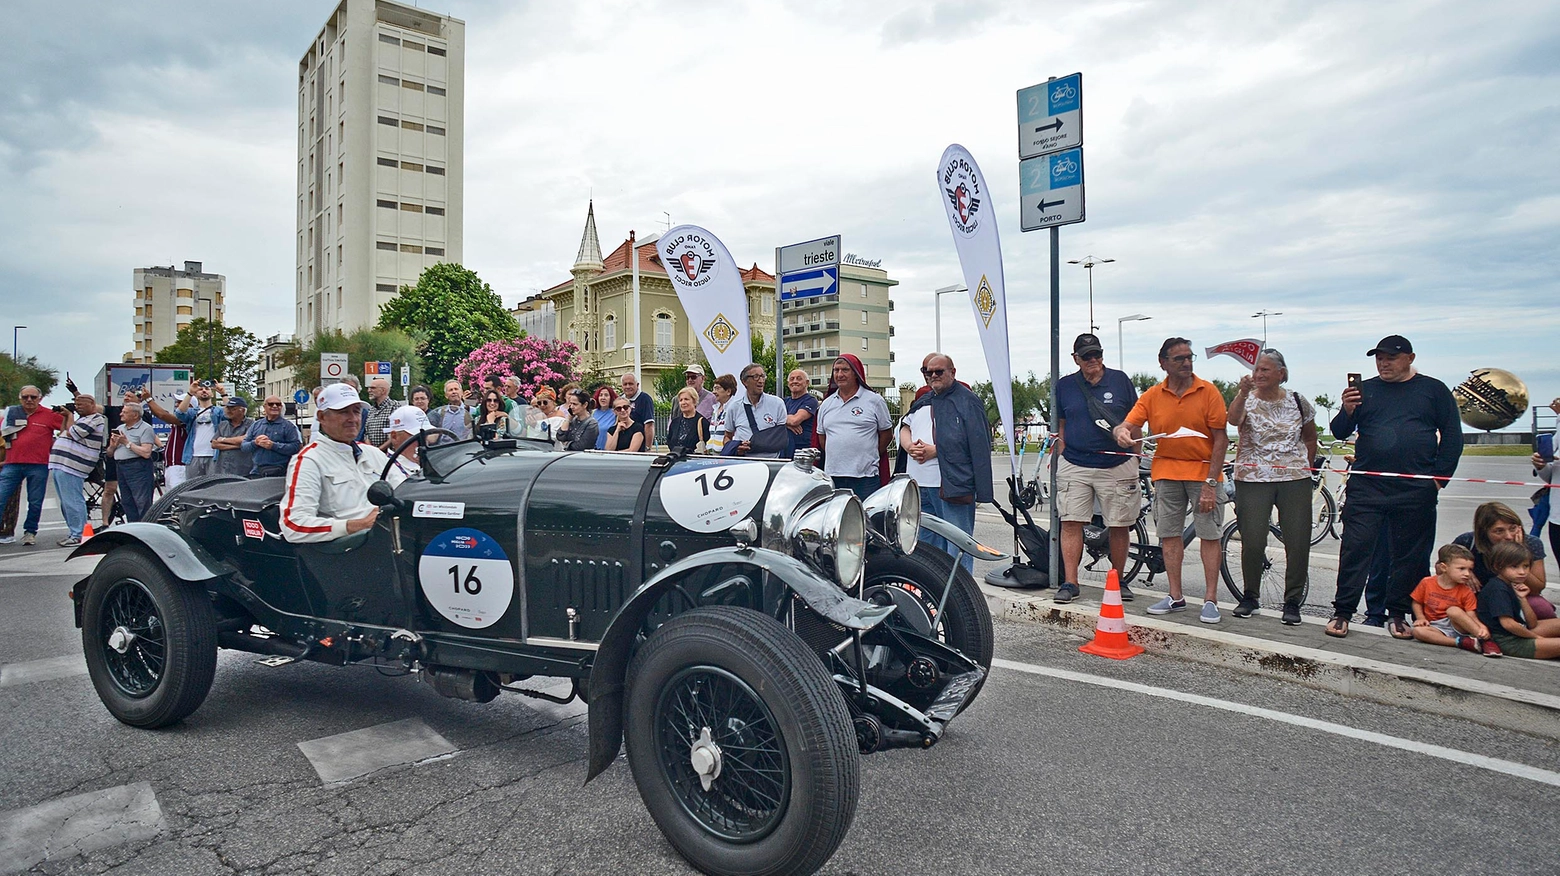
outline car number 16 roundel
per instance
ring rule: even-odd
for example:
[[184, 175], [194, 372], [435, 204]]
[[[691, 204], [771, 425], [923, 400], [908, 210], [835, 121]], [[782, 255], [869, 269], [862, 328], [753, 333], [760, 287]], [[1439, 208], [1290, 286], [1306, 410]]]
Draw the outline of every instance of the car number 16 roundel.
[[468, 628], [486, 628], [500, 620], [510, 605], [514, 594], [514, 574], [509, 559], [497, 541], [481, 531], [470, 528], [454, 528], [443, 532], [433, 538], [419, 560], [418, 575], [423, 595], [438, 614], [457, 625]]
[[710, 464], [701, 462], [667, 475], [661, 482], [661, 500], [669, 515], [682, 527], [697, 532], [724, 531], [745, 516], [756, 506], [769, 484], [770, 468], [765, 462], [747, 461], [722, 464]]

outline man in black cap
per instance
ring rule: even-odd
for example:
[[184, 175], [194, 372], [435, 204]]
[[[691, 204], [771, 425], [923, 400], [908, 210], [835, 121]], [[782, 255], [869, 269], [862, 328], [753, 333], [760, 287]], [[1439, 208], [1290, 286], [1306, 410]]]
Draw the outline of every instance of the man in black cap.
[[[1062, 454], [1058, 462], [1058, 506], [1060, 514], [1063, 581], [1059, 586], [1054, 601], [1066, 603], [1079, 596], [1078, 568], [1083, 552], [1083, 526], [1093, 519], [1096, 502], [1109, 533], [1109, 550], [1112, 567], [1121, 572], [1125, 564], [1130, 538], [1130, 528], [1137, 518], [1142, 498], [1135, 458], [1123, 454], [1111, 434], [1114, 427], [1121, 423], [1137, 401], [1137, 392], [1127, 374], [1104, 366], [1102, 346], [1097, 336], [1086, 332], [1075, 339], [1073, 359], [1080, 370], [1057, 381], [1057, 399], [1060, 437], [1053, 451]], [[1132, 592], [1124, 580], [1121, 584], [1122, 600], [1132, 600]]]
[[[1367, 355], [1375, 358], [1378, 376], [1346, 388], [1341, 395], [1341, 409], [1329, 425], [1335, 437], [1344, 441], [1357, 431], [1354, 466], [1357, 470], [1449, 477], [1455, 472], [1464, 444], [1456, 400], [1445, 384], [1415, 371], [1413, 346], [1405, 337], [1394, 335], [1382, 339]], [[1412, 639], [1408, 621], [1411, 590], [1428, 573], [1435, 536], [1438, 494], [1446, 481], [1361, 474], [1351, 477], [1345, 506], [1334, 613], [1326, 628], [1327, 635], [1343, 638], [1357, 608], [1381, 528], [1389, 529], [1392, 557], [1387, 596], [1388, 630], [1397, 639]]]

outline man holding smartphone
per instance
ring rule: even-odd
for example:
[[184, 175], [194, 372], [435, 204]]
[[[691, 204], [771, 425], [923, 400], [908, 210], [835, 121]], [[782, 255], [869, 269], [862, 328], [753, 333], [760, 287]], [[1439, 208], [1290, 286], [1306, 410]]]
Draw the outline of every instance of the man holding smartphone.
[[[1413, 345], [1399, 334], [1384, 338], [1366, 354], [1376, 359], [1377, 377], [1361, 381], [1353, 374], [1330, 427], [1335, 437], [1344, 441], [1357, 432], [1354, 467], [1359, 470], [1448, 477], [1454, 474], [1463, 449], [1461, 421], [1455, 399], [1446, 384], [1415, 371]], [[1412, 588], [1428, 574], [1435, 537], [1437, 496], [1445, 481], [1358, 474], [1350, 479], [1344, 511], [1334, 615], [1325, 628], [1328, 636], [1344, 637], [1358, 605], [1381, 529], [1389, 530], [1392, 558], [1387, 594], [1387, 630], [1397, 639], [1412, 639], [1408, 616]]]

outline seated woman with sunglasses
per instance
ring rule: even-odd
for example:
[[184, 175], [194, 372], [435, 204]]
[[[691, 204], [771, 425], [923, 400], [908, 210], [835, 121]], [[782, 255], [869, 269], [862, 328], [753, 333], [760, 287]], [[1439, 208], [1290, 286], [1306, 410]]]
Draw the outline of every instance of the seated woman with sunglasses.
[[634, 421], [632, 415], [632, 404], [626, 397], [619, 397], [613, 404], [613, 411], [616, 419], [614, 425], [609, 431], [605, 449], [610, 451], [629, 452], [638, 452], [644, 449], [644, 437], [643, 426]]
[[503, 396], [495, 389], [488, 388], [483, 394], [481, 406], [478, 411], [477, 420], [479, 434], [491, 438], [509, 438], [522, 437], [524, 432], [524, 423], [513, 420], [506, 411]]

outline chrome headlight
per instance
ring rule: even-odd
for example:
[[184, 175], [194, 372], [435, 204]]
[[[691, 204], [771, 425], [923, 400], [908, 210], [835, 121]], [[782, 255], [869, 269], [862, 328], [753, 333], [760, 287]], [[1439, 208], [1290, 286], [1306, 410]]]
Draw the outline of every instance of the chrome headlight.
[[860, 501], [850, 492], [839, 491], [801, 512], [790, 526], [789, 538], [794, 554], [826, 576], [834, 578], [842, 587], [849, 588], [856, 584], [864, 568], [866, 523]]
[[912, 553], [919, 541], [919, 520], [921, 508], [918, 485], [908, 475], [896, 475], [888, 484], [872, 494], [863, 504], [868, 523], [875, 534], [904, 554]]

